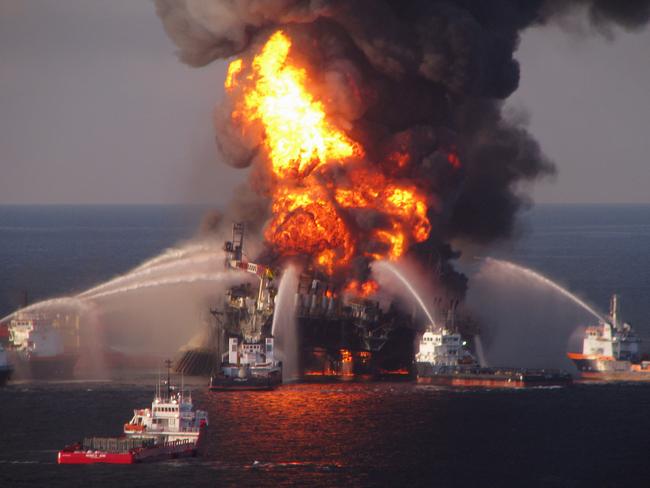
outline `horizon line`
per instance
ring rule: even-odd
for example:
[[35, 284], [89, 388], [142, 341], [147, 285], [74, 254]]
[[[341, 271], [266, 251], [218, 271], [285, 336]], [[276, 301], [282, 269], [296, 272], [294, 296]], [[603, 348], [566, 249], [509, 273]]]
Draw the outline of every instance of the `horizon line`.
[[[77, 202], [58, 202], [54, 203], [38, 202], [0, 202], [0, 206], [47, 207], [47, 206], [58, 207], [70, 206], [83, 207], [110, 207], [108, 206], [117, 207], [137, 206], [146, 207], [160, 206], [177, 207], [209, 207], [218, 208], [227, 206], [228, 204], [220, 204], [205, 202], [103, 202], [87, 202], [83, 203]], [[544, 202], [532, 202], [529, 207], [542, 206], [556, 206], [560, 205], [575, 206], [621, 206], [650, 205], [650, 201], [644, 202], [633, 201], [609, 202], [555, 202], [548, 201]], [[526, 203], [521, 208], [524, 212], [528, 207]]]

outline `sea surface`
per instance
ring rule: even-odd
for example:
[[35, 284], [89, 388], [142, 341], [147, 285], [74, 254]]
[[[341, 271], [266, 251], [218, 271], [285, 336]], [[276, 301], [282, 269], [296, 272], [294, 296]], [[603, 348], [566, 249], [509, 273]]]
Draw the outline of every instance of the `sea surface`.
[[[456, 390], [401, 383], [350, 383], [315, 385], [286, 385], [273, 392], [209, 394], [201, 380], [192, 386], [195, 405], [209, 411], [211, 425], [202, 458], [134, 466], [56, 466], [56, 450], [85, 436], [117, 435], [136, 407], [150, 403], [156, 379], [153, 375], [136, 374], [118, 379], [101, 381], [15, 382], [0, 391], [0, 487], [98, 486], [264, 486], [603, 487], [650, 487], [650, 384], [581, 384], [568, 388], [546, 388], [522, 390]], [[0, 207], [0, 316], [20, 305], [23, 290], [34, 300], [79, 291], [129, 269], [171, 245], [194, 234], [204, 209], [195, 207]], [[580, 294], [601, 309], [606, 309], [611, 292], [622, 294], [625, 317], [642, 333], [650, 333], [650, 206], [538, 206], [521, 220], [522, 236], [516, 243], [492, 250], [492, 254], [535, 268]]]

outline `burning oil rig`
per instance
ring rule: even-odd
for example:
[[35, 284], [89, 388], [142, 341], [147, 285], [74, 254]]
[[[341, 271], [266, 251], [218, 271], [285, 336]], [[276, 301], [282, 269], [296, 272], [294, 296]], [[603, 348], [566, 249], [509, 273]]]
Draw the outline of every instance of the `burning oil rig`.
[[[343, 289], [322, 273], [308, 268], [300, 273], [295, 290], [291, 290], [296, 338], [296, 377], [290, 379], [313, 381], [333, 379], [403, 377], [410, 377], [413, 372], [414, 347], [417, 331], [413, 313], [408, 313], [393, 303], [384, 307], [361, 293]], [[269, 266], [246, 261], [244, 255], [245, 224], [235, 223], [232, 229], [232, 238], [224, 244], [226, 269], [244, 271], [256, 276], [259, 281], [257, 287], [245, 282], [226, 289], [223, 305], [210, 310], [213, 320], [206, 335], [204, 347], [183, 351], [176, 363], [176, 370], [185, 374], [211, 376], [214, 389], [230, 389], [236, 386], [250, 388], [267, 388], [282, 381], [282, 360], [287, 361], [288, 352], [276, 344], [284, 338], [274, 337], [273, 325], [278, 289], [277, 271]], [[442, 321], [455, 326], [458, 300], [452, 300], [444, 307], [440, 298], [437, 303]]]
[[[396, 133], [387, 139], [371, 137], [372, 130], [351, 131], [353, 124], [340, 124], [334, 100], [322, 99], [317, 80], [320, 64], [304, 51], [298, 26], [265, 34], [265, 41], [229, 63], [224, 86], [227, 100], [216, 113], [217, 139], [222, 148], [231, 148], [225, 158], [244, 166], [254, 164], [255, 200], [269, 212], [244, 213], [249, 221], [264, 225], [263, 239], [270, 256], [257, 264], [243, 260], [244, 225], [234, 225], [232, 239], [225, 244], [226, 268], [246, 271], [259, 277], [259, 287], [242, 284], [229, 289], [224, 305], [212, 311], [217, 323], [208, 335], [208, 348], [186, 352], [176, 366], [180, 371], [246, 379], [279, 367], [280, 357], [286, 364], [289, 354], [279, 335], [274, 338], [273, 321], [279, 319], [275, 309], [277, 267], [292, 259], [302, 260], [303, 268], [294, 291], [293, 313], [299, 378], [399, 375], [408, 376], [412, 371], [415, 336], [414, 314], [373, 300], [377, 284], [367, 279], [372, 261], [399, 261], [411, 251], [451, 254], [438, 239], [447, 233], [432, 234], [433, 226], [443, 221], [441, 197], [452, 198], [445, 188], [456, 188], [465, 172], [453, 138], [447, 129], [413, 127], [412, 131]], [[458, 298], [446, 299], [438, 308], [441, 321], [455, 314]]]

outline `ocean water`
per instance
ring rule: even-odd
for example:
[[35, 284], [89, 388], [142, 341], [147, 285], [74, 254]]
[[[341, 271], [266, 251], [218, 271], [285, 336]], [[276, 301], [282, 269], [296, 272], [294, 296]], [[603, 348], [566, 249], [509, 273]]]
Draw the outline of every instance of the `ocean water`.
[[[195, 234], [206, 208], [194, 206], [0, 206], [0, 317], [5, 315], [21, 305], [26, 292], [30, 302], [81, 291], [127, 270], [174, 244]], [[603, 310], [607, 310], [610, 295], [615, 292], [621, 294], [626, 319], [637, 328], [650, 330], [650, 205], [541, 205], [522, 215], [519, 224], [519, 238], [489, 250], [489, 255], [509, 259], [542, 272]]]
[[0, 485], [4, 487], [68, 487], [72, 486], [119, 487], [203, 486], [262, 487], [306, 486], [328, 487], [355, 486], [480, 487], [648, 487], [650, 467], [647, 461], [648, 387], [632, 385], [592, 386], [518, 391], [496, 390], [447, 390], [401, 383], [361, 384], [289, 385], [272, 392], [207, 393], [197, 387], [193, 401], [208, 410], [211, 422], [203, 456], [194, 459], [128, 466], [58, 466], [55, 450], [86, 435], [116, 435], [132, 414], [132, 408], [145, 406], [152, 399], [153, 382], [142, 381], [125, 383], [17, 384], [1, 391]]
[[620, 294], [623, 315], [640, 333], [650, 338], [650, 205], [542, 205], [535, 208], [521, 219], [521, 238], [490, 254], [496, 257], [502, 257], [530, 267], [557, 281], [602, 311], [608, 312], [611, 293]]
[[26, 293], [30, 303], [47, 298], [75, 293], [102, 282], [133, 267], [179, 241], [193, 236], [200, 222], [204, 209], [196, 206], [0, 206], [0, 317], [4, 316], [22, 305]]
[[[570, 388], [545, 388], [520, 391], [496, 390], [455, 390], [402, 383], [368, 383], [286, 386], [268, 393], [208, 393], [200, 380], [193, 385], [195, 404], [210, 411], [211, 427], [202, 458], [135, 466], [56, 466], [56, 450], [87, 435], [117, 435], [133, 409], [150, 403], [156, 378], [138, 375], [113, 381], [17, 382], [0, 391], [0, 486], [274, 486], [605, 487], [650, 486], [650, 465], [647, 461], [650, 396], [650, 384], [577, 385]], [[76, 292], [124, 271], [179, 240], [193, 235], [203, 209], [169, 207], [0, 207], [0, 314], [18, 306], [23, 289], [35, 299]], [[603, 310], [613, 290], [622, 294], [625, 317], [643, 334], [650, 333], [650, 206], [541, 206], [525, 216], [521, 224], [526, 231], [518, 242], [490, 252], [547, 273]]]

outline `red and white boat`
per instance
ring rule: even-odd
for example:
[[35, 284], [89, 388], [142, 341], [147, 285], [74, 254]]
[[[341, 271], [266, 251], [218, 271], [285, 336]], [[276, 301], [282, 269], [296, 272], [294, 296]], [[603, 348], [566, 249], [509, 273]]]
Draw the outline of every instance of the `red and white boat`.
[[136, 409], [132, 419], [124, 425], [122, 436], [113, 438], [92, 437], [66, 447], [58, 452], [58, 464], [92, 464], [96, 463], [127, 464], [190, 456], [196, 456], [202, 436], [208, 424], [207, 411], [194, 410], [191, 395], [182, 392], [173, 393], [172, 389], [168, 386], [166, 395], [161, 395], [160, 390], [156, 393], [150, 408]]
[[619, 297], [615, 294], [611, 297], [609, 317], [604, 317], [599, 324], [587, 327], [584, 334], [582, 352], [570, 352], [566, 355], [573, 361], [580, 372], [581, 379], [591, 381], [617, 381], [650, 382], [650, 361], [646, 355], [642, 355], [640, 349], [641, 341], [630, 324], [622, 322]]

